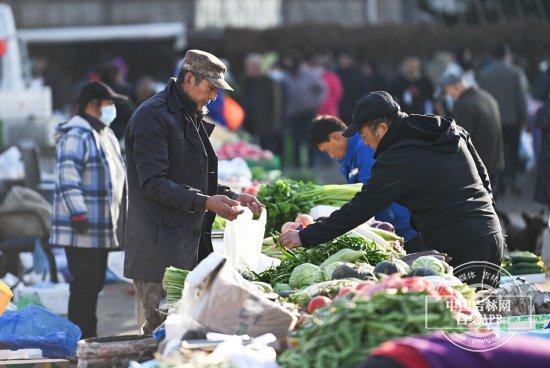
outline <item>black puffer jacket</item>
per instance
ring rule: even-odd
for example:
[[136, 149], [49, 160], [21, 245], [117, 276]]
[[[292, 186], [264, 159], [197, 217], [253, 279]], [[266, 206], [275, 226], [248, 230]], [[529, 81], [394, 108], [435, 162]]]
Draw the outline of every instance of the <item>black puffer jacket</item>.
[[461, 245], [483, 237], [501, 232], [500, 224], [494, 209], [491, 190], [487, 172], [472, 143], [466, 130], [456, 125], [454, 121], [431, 115], [411, 115], [394, 122], [380, 143], [375, 153], [376, 162], [372, 170], [372, 177], [352, 200], [325, 220], [300, 231], [300, 237], [303, 245], [312, 246], [332, 239], [356, 227], [393, 202], [402, 205], [410, 210], [412, 224], [422, 235], [426, 247], [444, 252]]

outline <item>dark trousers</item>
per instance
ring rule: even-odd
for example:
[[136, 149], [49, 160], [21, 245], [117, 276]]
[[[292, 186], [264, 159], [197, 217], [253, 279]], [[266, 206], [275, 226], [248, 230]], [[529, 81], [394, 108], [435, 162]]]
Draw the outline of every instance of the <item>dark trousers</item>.
[[[302, 167], [306, 166], [310, 167], [313, 165], [314, 149], [309, 140], [309, 131], [312, 120], [316, 117], [314, 111], [307, 112], [300, 113], [291, 117], [290, 122], [290, 132], [293, 144], [293, 164], [298, 167]], [[302, 163], [301, 160], [301, 150], [305, 145], [307, 149], [307, 154], [306, 161]]]
[[167, 296], [161, 282], [150, 282], [135, 280], [133, 280], [137, 293], [138, 299], [142, 306], [144, 311], [145, 323], [141, 328], [144, 334], [152, 334], [155, 329], [163, 323], [166, 317], [165, 315], [160, 314], [158, 310], [160, 302]]
[[[501, 265], [505, 242], [501, 233], [487, 236], [450, 249], [447, 253], [452, 259], [450, 263], [454, 268], [455, 276], [468, 285], [472, 285], [477, 287], [481, 284], [497, 287], [500, 281], [500, 275], [497, 268]], [[489, 262], [491, 265], [476, 263], [478, 262]], [[470, 261], [473, 264], [467, 265]]]
[[515, 180], [518, 166], [519, 156], [519, 143], [520, 133], [519, 124], [512, 124], [502, 125], [503, 138], [503, 142], [505, 159], [505, 166], [504, 175], [507, 180], [514, 182]]
[[68, 312], [68, 316], [69, 320], [79, 326], [82, 332], [82, 338], [88, 338], [97, 336], [97, 322], [96, 311], [98, 296], [104, 285], [107, 265], [108, 251], [105, 249], [66, 247], [65, 250], [67, 258], [69, 270], [72, 276], [72, 280], [70, 283], [70, 292]]

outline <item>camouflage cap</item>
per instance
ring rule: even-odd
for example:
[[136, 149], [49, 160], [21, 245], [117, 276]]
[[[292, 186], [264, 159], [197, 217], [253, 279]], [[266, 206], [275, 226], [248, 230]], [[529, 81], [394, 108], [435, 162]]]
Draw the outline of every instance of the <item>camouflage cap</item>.
[[186, 52], [183, 62], [182, 69], [184, 69], [198, 74], [204, 77], [215, 86], [222, 89], [233, 91], [233, 88], [226, 82], [224, 78], [227, 69], [222, 61], [212, 54], [201, 50], [194, 49]]

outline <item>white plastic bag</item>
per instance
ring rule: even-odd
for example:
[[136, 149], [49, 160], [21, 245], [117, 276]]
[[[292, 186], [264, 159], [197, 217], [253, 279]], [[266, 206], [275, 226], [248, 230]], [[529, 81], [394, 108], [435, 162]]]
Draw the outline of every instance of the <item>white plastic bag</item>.
[[14, 146], [9, 148], [0, 155], [0, 180], [14, 180], [23, 179], [25, 176], [25, 172], [24, 165], [22, 161], [22, 157], [21, 152], [18, 148]]
[[272, 334], [266, 334], [252, 340], [252, 342], [246, 346], [243, 345], [241, 339], [229, 339], [220, 344], [214, 351], [211, 356], [212, 361], [227, 361], [239, 368], [277, 368], [276, 359], [276, 351], [267, 345], [276, 341], [276, 337]]
[[246, 206], [243, 213], [234, 220], [227, 222], [224, 232], [224, 251], [227, 258], [234, 267], [241, 271], [250, 270], [258, 272], [258, 268], [265, 231], [267, 212], [263, 210], [258, 220], [254, 220], [252, 212]]
[[252, 283], [244, 278], [226, 259], [222, 254], [214, 252], [201, 262], [186, 278], [181, 300], [178, 304], [177, 313], [182, 316], [177, 334], [183, 334], [187, 330], [198, 330], [214, 332], [232, 335], [247, 335], [255, 337], [268, 333], [272, 333], [279, 338], [285, 337], [294, 326], [297, 321], [297, 315], [279, 304], [272, 301]]

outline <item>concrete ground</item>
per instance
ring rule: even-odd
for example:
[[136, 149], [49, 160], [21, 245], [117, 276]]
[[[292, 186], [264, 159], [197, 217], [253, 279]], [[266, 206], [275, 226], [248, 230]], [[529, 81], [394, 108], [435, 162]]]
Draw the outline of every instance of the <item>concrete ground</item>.
[[102, 336], [138, 334], [138, 312], [136, 294], [133, 285], [123, 282], [119, 282], [106, 285], [99, 297], [97, 310], [98, 318], [98, 335]]
[[[125, 283], [117, 283], [107, 285], [100, 296], [98, 308], [98, 332], [100, 336], [120, 335], [127, 334], [133, 334], [138, 332], [138, 316], [136, 300], [136, 296], [132, 285]], [[519, 178], [519, 184], [523, 193], [519, 196], [508, 195], [500, 198], [497, 204], [500, 209], [506, 211], [515, 223], [522, 224], [521, 213], [523, 211], [530, 213], [538, 212], [542, 207], [533, 201], [534, 177], [526, 175]], [[323, 182], [341, 182], [337, 172], [334, 167], [322, 171]], [[544, 241], [543, 255], [547, 263], [550, 264], [550, 239], [549, 232], [546, 230]]]

